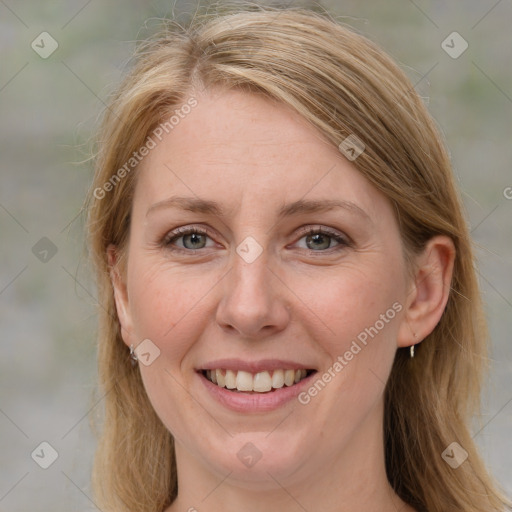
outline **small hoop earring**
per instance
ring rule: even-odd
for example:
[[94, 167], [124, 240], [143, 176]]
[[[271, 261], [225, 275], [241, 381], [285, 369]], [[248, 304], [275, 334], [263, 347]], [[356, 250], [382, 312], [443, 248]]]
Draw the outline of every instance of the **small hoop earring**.
[[132, 343], [130, 346], [130, 357], [132, 366], [133, 366], [137, 365], [138, 359], [134, 349], [134, 345]]

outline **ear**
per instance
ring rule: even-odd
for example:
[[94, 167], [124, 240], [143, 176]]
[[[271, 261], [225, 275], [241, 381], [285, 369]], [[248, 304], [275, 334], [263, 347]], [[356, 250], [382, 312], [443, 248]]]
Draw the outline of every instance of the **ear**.
[[415, 274], [409, 290], [403, 320], [400, 326], [398, 336], [398, 347], [410, 346], [420, 342], [432, 332], [438, 323], [445, 309], [449, 296], [455, 256], [455, 248], [451, 237], [440, 235], [430, 239], [422, 253], [416, 257]]
[[121, 333], [123, 340], [128, 347], [133, 343], [133, 325], [129, 305], [127, 289], [125, 280], [121, 274], [119, 267], [119, 254], [117, 246], [110, 244], [107, 249], [107, 256], [111, 281], [113, 288], [117, 314], [121, 327]]

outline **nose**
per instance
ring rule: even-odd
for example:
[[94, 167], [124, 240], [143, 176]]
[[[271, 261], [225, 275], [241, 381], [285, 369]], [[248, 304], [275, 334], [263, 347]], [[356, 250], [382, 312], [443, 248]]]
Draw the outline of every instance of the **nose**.
[[263, 338], [277, 333], [283, 330], [289, 322], [290, 306], [287, 302], [286, 293], [286, 287], [278, 276], [275, 270], [269, 267], [265, 249], [258, 258], [250, 263], [246, 262], [238, 254], [234, 254], [232, 268], [223, 281], [222, 296], [216, 311], [216, 322], [225, 330], [236, 332], [240, 337], [254, 339]]

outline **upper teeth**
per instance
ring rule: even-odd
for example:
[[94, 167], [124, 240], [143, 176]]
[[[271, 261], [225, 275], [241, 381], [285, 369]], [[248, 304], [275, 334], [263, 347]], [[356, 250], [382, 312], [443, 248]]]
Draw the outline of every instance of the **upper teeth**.
[[269, 392], [272, 388], [278, 389], [285, 386], [290, 386], [306, 377], [307, 373], [306, 369], [292, 370], [284, 370], [264, 371], [254, 374], [244, 371], [238, 371], [219, 369], [214, 370], [206, 370], [206, 377], [212, 382], [221, 387], [225, 387], [229, 389], [235, 389], [242, 391]]

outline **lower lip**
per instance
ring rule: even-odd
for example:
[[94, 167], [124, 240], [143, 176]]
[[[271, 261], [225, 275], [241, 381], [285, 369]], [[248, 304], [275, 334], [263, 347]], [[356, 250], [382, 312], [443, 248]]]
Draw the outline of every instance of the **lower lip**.
[[265, 412], [277, 409], [297, 397], [303, 389], [309, 385], [309, 381], [317, 372], [313, 373], [296, 384], [289, 386], [284, 386], [272, 392], [264, 393], [248, 393], [231, 391], [226, 388], [222, 388], [208, 380], [202, 373], [198, 372], [197, 374], [207, 389], [216, 400], [227, 408], [237, 412]]

